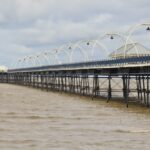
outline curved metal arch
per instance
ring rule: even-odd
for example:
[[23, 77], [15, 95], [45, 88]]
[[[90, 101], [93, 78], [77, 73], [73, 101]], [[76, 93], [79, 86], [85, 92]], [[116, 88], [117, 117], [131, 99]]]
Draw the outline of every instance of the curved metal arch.
[[149, 27], [146, 29], [150, 30], [150, 21], [148, 22], [146, 22], [139, 24], [136, 25], [131, 27], [127, 32], [126, 34], [129, 34], [127, 35], [126, 44], [127, 44], [129, 40], [135, 31], [139, 29], [144, 26]]
[[[35, 66], [32, 60], [31, 57], [33, 58], [33, 56], [25, 56], [26, 57], [20, 58], [17, 60], [16, 66], [18, 64], [20, 65], [16, 67], [23, 67], [23, 68], [26, 67], [26, 64], [27, 66], [29, 65], [27, 63], [30, 63], [29, 61], [31, 60], [33, 66]], [[19, 64], [20, 63], [20, 64]]]
[[[47, 61], [48, 65], [50, 63], [51, 64], [51, 62], [49, 60], [47, 56], [48, 54], [48, 52], [44, 51], [46, 52], [42, 52], [40, 56], [41, 57], [45, 57], [43, 58]], [[52, 62], [53, 65], [55, 63], [53, 62]]]
[[137, 30], [144, 26], [149, 27], [149, 31], [150, 29], [150, 21], [148, 22], [146, 22], [139, 24], [136, 25], [131, 27], [127, 32], [127, 34], [128, 34], [126, 39], [126, 43], [128, 43], [128, 41], [136, 30]]
[[126, 32], [128, 35], [128, 36], [132, 35], [134, 32], [144, 26], [147, 27], [149, 27], [150, 30], [150, 19], [149, 21], [145, 21], [147, 22], [137, 24], [129, 28], [130, 29]]
[[25, 66], [25, 62], [26, 56], [24, 57], [19, 59], [18, 61], [20, 62], [19, 67], [24, 68]]
[[24, 68], [29, 66], [30, 65], [32, 67], [39, 66], [39, 63], [41, 65], [40, 61], [38, 60], [37, 55], [32, 56], [34, 55], [30, 56], [26, 56], [20, 59], [19, 58], [16, 64], [18, 69], [18, 67], [20, 67]]
[[48, 58], [48, 56], [52, 56], [50, 55], [54, 56], [55, 63], [53, 60], [52, 64], [59, 63], [57, 64], [61, 64], [61, 63], [57, 55], [58, 49], [53, 49], [53, 51], [51, 50], [52, 51], [48, 50], [50, 51], [46, 51], [43, 53], [42, 54], [48, 62], [49, 63], [51, 63]]
[[[98, 45], [102, 48], [104, 49], [107, 54], [108, 55], [109, 55], [108, 48], [107, 50], [106, 46], [99, 41], [97, 40], [92, 40], [88, 42], [91, 43], [92, 41], [93, 44], [91, 53], [92, 57], [94, 53], [94, 49], [96, 45]], [[100, 51], [101, 53], [101, 50]]]
[[[112, 32], [108, 33], [104, 34], [105, 35], [101, 37], [98, 39], [102, 40], [108, 36], [109, 38], [113, 40], [115, 36], [116, 37], [119, 37], [121, 39], [125, 46], [124, 49], [124, 58], [126, 58], [126, 54], [127, 46], [128, 42], [126, 42], [127, 37], [123, 34], [116, 32]], [[136, 44], [135, 43], [130, 37], [129, 40], [135, 47], [135, 51], [136, 50], [138, 57], [139, 55]], [[116, 53], [115, 54], [116, 56]]]
[[69, 59], [69, 63], [71, 63], [70, 54], [69, 50], [68, 52], [68, 47], [72, 46], [71, 45], [71, 43], [67, 44], [65, 44], [59, 47], [59, 53], [58, 54], [62, 52], [63, 53], [64, 52], [67, 56]]
[[[85, 61], [88, 61], [89, 59], [88, 55], [87, 54], [84, 49], [80, 46], [81, 43], [85, 43], [85, 41], [79, 41], [77, 42], [72, 44], [71, 51], [72, 49], [70, 57], [71, 63], [73, 58], [73, 53], [76, 48], [79, 48], [81, 52], [85, 58]], [[70, 49], [70, 48], [69, 47], [69, 49]]]
[[12, 66], [14, 68], [18, 67], [18, 66], [21, 61], [20, 57], [18, 60], [17, 58], [17, 62], [16, 60]]
[[22, 61], [21, 57], [19, 60], [18, 58], [18, 63], [16, 63], [20, 65], [17, 67], [21, 67]]
[[37, 66], [38, 65], [38, 61], [35, 59], [37, 57], [33, 55], [29, 55], [28, 58], [28, 62], [30, 63], [31, 62], [33, 67]]
[[[124, 44], [125, 45], [124, 50], [124, 58], [126, 58], [126, 56], [127, 46], [128, 42], [126, 43], [126, 41], [127, 37], [125, 35], [115, 32], [110, 34], [112, 35], [110, 36], [117, 36], [121, 38]], [[129, 40], [135, 47], [136, 52], [139, 57], [139, 54], [137, 48], [137, 47], [134, 41], [129, 38]], [[108, 33], [108, 35], [109, 35], [109, 34]], [[125, 43], [124, 43], [124, 42], [125, 42]]]
[[34, 55], [32, 55], [31, 58], [33, 61], [36, 67], [37, 66], [41, 66], [42, 64], [40, 60], [39, 59], [40, 55], [38, 54]]
[[27, 67], [29, 62], [28, 61], [28, 56], [25, 56], [23, 59], [23, 63], [24, 67], [23, 65], [24, 68]]

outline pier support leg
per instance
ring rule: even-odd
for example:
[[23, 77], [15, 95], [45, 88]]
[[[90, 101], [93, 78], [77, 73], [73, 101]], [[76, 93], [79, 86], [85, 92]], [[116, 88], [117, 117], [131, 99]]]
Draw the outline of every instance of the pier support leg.
[[112, 96], [111, 81], [111, 75], [109, 75], [108, 78], [108, 92], [107, 101], [108, 103], [111, 98]]
[[129, 94], [129, 92], [130, 88], [129, 90], [130, 84], [130, 75], [128, 73], [126, 80], [127, 80], [126, 83], [127, 88], [125, 89], [127, 89], [126, 92], [126, 106], [128, 107]]
[[96, 98], [99, 94], [99, 81], [98, 74], [95, 74], [93, 78], [93, 89], [92, 100], [93, 100], [95, 96]]
[[142, 90], [141, 77], [140, 75], [139, 77], [139, 82], [140, 94], [140, 98], [142, 102], [143, 97]]
[[130, 84], [130, 75], [128, 74], [129, 75], [124, 75], [123, 78], [123, 96], [125, 100], [126, 105], [128, 108], [128, 104], [129, 92], [130, 88], [129, 90]]
[[144, 74], [142, 80], [143, 78], [143, 89], [144, 99], [144, 103], [146, 106], [146, 92], [145, 83], [145, 79]]
[[149, 74], [147, 77], [147, 107], [149, 107]]
[[140, 94], [139, 81], [139, 76], [136, 76], [136, 80], [137, 88], [137, 94], [139, 100], [140, 98]]

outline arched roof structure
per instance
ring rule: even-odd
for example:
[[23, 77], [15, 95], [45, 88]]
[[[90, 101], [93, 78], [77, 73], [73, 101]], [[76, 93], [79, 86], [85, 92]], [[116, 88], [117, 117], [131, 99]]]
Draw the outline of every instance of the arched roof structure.
[[[130, 43], [125, 45], [124, 45], [119, 48], [113, 52], [108, 56], [111, 58], [116, 58], [114, 59], [120, 58], [124, 58], [125, 55], [125, 58], [133, 57], [146, 56], [150, 55], [150, 50], [141, 44], [139, 43]], [[125, 49], [125, 53], [124, 55], [124, 51]]]

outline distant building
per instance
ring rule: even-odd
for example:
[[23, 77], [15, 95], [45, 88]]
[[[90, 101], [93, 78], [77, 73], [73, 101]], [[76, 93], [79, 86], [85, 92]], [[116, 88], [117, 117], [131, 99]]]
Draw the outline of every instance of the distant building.
[[119, 48], [115, 51], [110, 54], [109, 57], [114, 59], [117, 58], [124, 58], [135, 57], [142, 56], [146, 56], [150, 55], [150, 49], [149, 49], [138, 43], [129, 43], [131, 44], [124, 45]]
[[6, 69], [8, 68], [4, 66], [0, 66], [0, 72], [7, 72], [8, 69]]

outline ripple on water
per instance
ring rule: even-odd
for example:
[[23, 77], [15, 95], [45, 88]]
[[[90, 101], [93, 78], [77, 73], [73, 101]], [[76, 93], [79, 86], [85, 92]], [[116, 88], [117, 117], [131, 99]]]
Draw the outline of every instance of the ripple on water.
[[[1, 104], [0, 107], [0, 150], [7, 149], [16, 150], [21, 149], [25, 150], [32, 149], [42, 149], [46, 150], [50, 149], [63, 150], [107, 150], [125, 150], [129, 149], [138, 150], [138, 149], [149, 150], [150, 128], [149, 129], [150, 121], [150, 111], [144, 108], [131, 106], [127, 109], [124, 104], [120, 103], [110, 102], [108, 105], [105, 101], [100, 103], [100, 99], [93, 101], [91, 99], [67, 95], [41, 91], [30, 88], [10, 85], [0, 85], [0, 90], [5, 96], [0, 99]], [[19, 90], [19, 94], [15, 92]]]
[[124, 129], [117, 129], [119, 130], [114, 130], [114, 132], [125, 133], [150, 133], [150, 130], [142, 129], [126, 129], [128, 130]]

